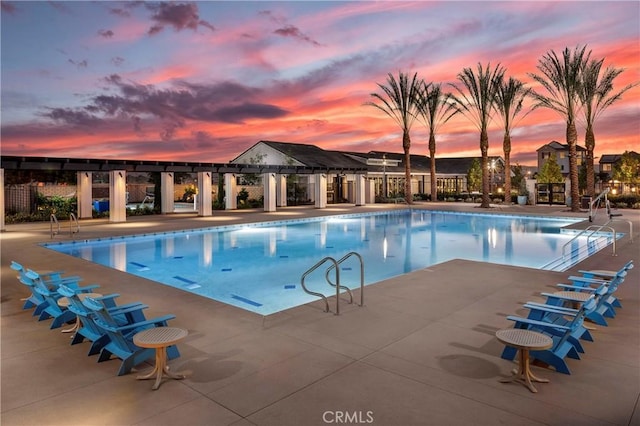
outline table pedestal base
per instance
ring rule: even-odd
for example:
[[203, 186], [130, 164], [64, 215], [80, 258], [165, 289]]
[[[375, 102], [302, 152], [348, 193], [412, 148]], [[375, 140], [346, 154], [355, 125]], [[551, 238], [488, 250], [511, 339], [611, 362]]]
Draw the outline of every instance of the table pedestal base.
[[184, 375], [171, 372], [167, 363], [166, 347], [156, 347], [156, 361], [154, 369], [149, 373], [145, 375], [141, 375], [136, 378], [140, 380], [144, 380], [151, 379], [155, 377], [156, 381], [152, 388], [153, 390], [157, 390], [159, 387], [163, 376], [170, 378], [179, 380], [185, 378]]
[[[76, 319], [75, 323], [74, 324], [71, 328], [63, 329], [60, 331], [63, 333], [73, 333], [75, 334], [80, 328], [81, 324], [79, 319]], [[75, 337], [72, 334], [71, 338]]]
[[532, 381], [542, 383], [548, 383], [550, 380], [536, 377], [531, 371], [530, 368], [529, 351], [525, 349], [519, 349], [518, 353], [519, 355], [519, 364], [518, 368], [512, 371], [512, 377], [500, 380], [501, 383], [520, 382], [532, 392], [537, 394], [537, 390], [532, 383]]

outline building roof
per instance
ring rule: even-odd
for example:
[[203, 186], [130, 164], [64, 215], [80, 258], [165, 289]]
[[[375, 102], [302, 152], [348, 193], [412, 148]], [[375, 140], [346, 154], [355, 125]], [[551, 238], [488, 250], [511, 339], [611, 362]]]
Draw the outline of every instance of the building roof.
[[[390, 164], [386, 166], [380, 165], [367, 165], [369, 172], [378, 173], [386, 172], [389, 173], [405, 173], [404, 160], [404, 153], [398, 153], [382, 151], [370, 151], [365, 153], [359, 152], [342, 152], [342, 153], [360, 161], [366, 165], [369, 159], [383, 160], [384, 159], [388, 160]], [[421, 155], [410, 154], [411, 169], [413, 173], [427, 173], [430, 169], [429, 162], [429, 158]]]
[[258, 142], [266, 145], [298, 161], [308, 167], [321, 168], [362, 168], [364, 164], [338, 151], [324, 150], [314, 145], [268, 141], [262, 140]]
[[[340, 168], [365, 168], [370, 173], [405, 174], [404, 162], [404, 153], [377, 151], [362, 152], [325, 150], [314, 145], [261, 140], [253, 146], [263, 144], [309, 167]], [[463, 157], [459, 158], [436, 158], [436, 170], [438, 175], [466, 175], [474, 158], [481, 162], [481, 157]], [[430, 157], [424, 155], [412, 154], [410, 156], [412, 174], [430, 174]], [[385, 166], [377, 164], [367, 164], [370, 159], [380, 160], [385, 159], [390, 163]], [[500, 156], [489, 156], [489, 161], [495, 160], [503, 166], [504, 162]], [[245, 154], [247, 150], [230, 162], [232, 163]]]
[[[537, 152], [549, 150], [560, 151], [566, 151], [570, 150], [568, 144], [563, 144], [557, 141], [554, 140], [550, 142], [537, 149]], [[586, 151], [586, 149], [580, 145], [576, 145], [577, 150], [580, 151]]]
[[[617, 162], [622, 158], [623, 154], [605, 154], [600, 157], [599, 163], [602, 164], [610, 163], [612, 164]], [[629, 153], [632, 157], [639, 158], [640, 158], [640, 154], [634, 151], [629, 151]]]
[[[482, 162], [482, 157], [455, 157], [453, 158], [436, 158], [436, 169], [438, 174], [447, 174], [451, 175], [456, 174], [466, 174], [471, 167], [472, 162], [475, 160]], [[494, 160], [503, 163], [502, 157], [497, 156], [489, 156], [488, 158], [489, 162]]]

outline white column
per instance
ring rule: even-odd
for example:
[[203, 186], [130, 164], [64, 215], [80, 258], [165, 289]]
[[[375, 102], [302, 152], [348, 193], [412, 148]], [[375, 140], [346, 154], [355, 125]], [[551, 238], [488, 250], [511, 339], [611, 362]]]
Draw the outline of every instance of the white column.
[[235, 174], [231, 173], [225, 173], [224, 176], [225, 203], [225, 210], [233, 210], [237, 209], [237, 197], [236, 178]]
[[277, 198], [276, 205], [279, 207], [283, 207], [287, 206], [287, 175], [282, 174], [278, 174], [276, 180], [277, 178], [276, 189], [276, 200]]
[[161, 214], [173, 213], [175, 209], [174, 200], [175, 196], [174, 191], [174, 178], [172, 172], [161, 172]]
[[92, 218], [93, 205], [92, 203], [93, 199], [92, 194], [92, 172], [77, 172], [77, 189], [78, 219]]
[[373, 179], [366, 179], [365, 184], [365, 202], [368, 204], [375, 204], [375, 183]]
[[315, 175], [315, 208], [326, 208], [327, 204], [327, 175], [320, 173]]
[[212, 216], [212, 183], [211, 172], [198, 172], [197, 176], [198, 178], [198, 195], [197, 193], [198, 201], [198, 216]]
[[109, 185], [109, 222], [126, 222], [126, 170], [110, 170]]
[[366, 205], [365, 188], [365, 176], [362, 174], [356, 174], [354, 179], [355, 181], [355, 206], [361, 206]]
[[0, 167], [0, 231], [5, 231], [5, 197], [4, 190], [5, 186], [4, 177], [4, 169]]
[[276, 211], [276, 177], [275, 173], [263, 173], [264, 199], [264, 211], [268, 212], [272, 212]]

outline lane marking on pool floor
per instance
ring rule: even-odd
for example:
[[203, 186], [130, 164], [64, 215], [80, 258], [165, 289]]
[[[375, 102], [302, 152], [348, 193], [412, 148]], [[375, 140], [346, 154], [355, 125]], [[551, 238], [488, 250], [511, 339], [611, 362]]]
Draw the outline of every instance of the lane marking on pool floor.
[[174, 276], [173, 278], [186, 283], [188, 285], [183, 286], [184, 288], [191, 289], [191, 290], [194, 289], [201, 287], [197, 282], [196, 282], [180, 276]]
[[246, 298], [233, 294], [231, 296], [232, 298], [245, 303], [253, 306], [258, 307], [262, 306], [262, 304]]

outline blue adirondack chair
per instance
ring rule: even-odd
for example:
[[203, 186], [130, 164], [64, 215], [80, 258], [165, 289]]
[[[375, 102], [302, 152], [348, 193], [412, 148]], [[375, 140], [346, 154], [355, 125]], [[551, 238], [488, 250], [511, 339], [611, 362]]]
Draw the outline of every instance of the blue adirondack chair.
[[624, 274], [630, 270], [634, 268], [633, 259], [624, 264], [619, 270], [582, 270], [578, 271], [585, 277], [588, 278], [592, 278], [610, 280], [619, 275]]
[[[61, 284], [58, 289], [59, 293], [63, 296], [68, 298], [69, 302], [68, 309], [75, 314], [80, 325], [72, 339], [71, 346], [82, 342], [86, 339], [92, 342], [89, 350], [88, 355], [98, 354], [103, 347], [108, 343], [109, 339], [108, 334], [96, 324], [90, 310], [84, 306], [80, 297], [81, 292]], [[124, 325], [146, 320], [142, 311], [148, 307], [140, 303], [132, 303], [121, 305], [117, 305], [116, 300], [118, 293], [95, 298], [101, 300], [119, 325]]]
[[[140, 348], [133, 343], [133, 336], [138, 332], [149, 328], [167, 326], [167, 321], [176, 317], [173, 315], [168, 315], [124, 325], [119, 325], [108, 310], [103, 301], [89, 297], [87, 297], [82, 302], [84, 306], [91, 310], [95, 324], [107, 333], [109, 340], [101, 350], [98, 362], [108, 361], [113, 355], [122, 360], [118, 375], [128, 374], [132, 368], [149, 359], [155, 357], [155, 350], [152, 348]], [[167, 348], [167, 355], [168, 359], [173, 359], [180, 356], [177, 346], [173, 345]]]
[[[567, 327], [571, 326], [575, 317], [579, 313], [579, 309], [573, 309], [561, 305], [567, 300], [557, 295], [550, 295], [546, 298], [548, 303], [527, 302], [524, 307], [530, 310], [528, 317], [529, 319]], [[584, 320], [580, 325], [576, 324], [569, 337], [568, 341], [573, 344], [578, 352], [584, 353], [584, 349], [580, 340], [594, 341], [589, 328], [585, 327]], [[584, 306], [584, 315], [585, 317], [597, 308], [600, 299], [606, 291], [606, 287], [602, 286], [591, 297], [595, 302]], [[559, 336], [564, 332], [550, 329], [546, 332], [555, 333]]]
[[[572, 342], [573, 334], [583, 323], [586, 310], [591, 309], [595, 306], [596, 302], [594, 298], [590, 298], [587, 302], [584, 303], [573, 318], [570, 324], [566, 326], [525, 318], [513, 316], [508, 316], [507, 319], [515, 322], [514, 328], [528, 329], [534, 331], [546, 334], [553, 340], [553, 345], [550, 349], [544, 350], [534, 350], [530, 351], [531, 358], [536, 359], [550, 366], [554, 367], [556, 371], [566, 374], [571, 374], [565, 359], [567, 357], [579, 360], [580, 358], [578, 351]], [[506, 345], [501, 357], [508, 360], [514, 360], [517, 353], [517, 349]]]
[[[574, 291], [592, 294], [599, 294], [597, 306], [594, 309], [587, 313], [586, 318], [595, 323], [602, 326], [608, 326], [606, 318], [614, 318], [616, 314], [614, 309], [610, 302], [610, 299], [617, 288], [617, 284], [612, 282], [609, 283], [598, 280], [590, 284], [599, 284], [598, 288], [576, 285], [558, 284], [564, 291]], [[557, 295], [546, 293], [542, 294], [548, 297], [546, 303], [556, 305], [562, 305], [571, 299], [564, 298]]]
[[[26, 277], [27, 269], [18, 262], [12, 261], [10, 267], [18, 273], [17, 277], [20, 282], [29, 288], [31, 295], [24, 299], [23, 309], [35, 308], [32, 316], [38, 316], [48, 305], [44, 297], [34, 290], [34, 287], [32, 281]], [[38, 274], [46, 285], [52, 289], [55, 289], [59, 283], [63, 282], [76, 287], [81, 278], [76, 276], [70, 276], [64, 277], [62, 271], [53, 271], [55, 272], [39, 273]]]
[[[41, 278], [35, 271], [28, 270], [24, 277], [31, 282], [35, 291], [47, 302], [39, 317], [39, 321], [49, 318], [53, 318], [50, 328], [52, 329], [60, 327], [65, 323], [73, 321], [76, 317], [74, 313], [70, 311], [67, 307], [60, 306], [57, 302], [63, 296], [56, 290], [52, 290]], [[79, 292], [88, 293], [99, 287], [98, 285], [91, 285], [87, 286], [74, 288]]]
[[[617, 290], [618, 286], [623, 283], [627, 275], [627, 271], [633, 268], [633, 262], [629, 261], [624, 267], [617, 271], [580, 271], [584, 275], [581, 277], [570, 277], [573, 285], [579, 287], [584, 287], [585, 290], [578, 289], [575, 291], [587, 291], [594, 285], [599, 285], [604, 282], [610, 287], [605, 302], [610, 309], [608, 313], [615, 317], [615, 308], [621, 308], [622, 306], [619, 300], [614, 294]], [[606, 277], [606, 272], [610, 272], [612, 273]]]

